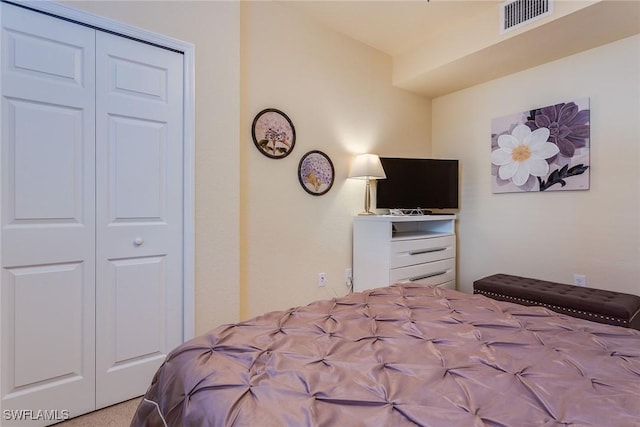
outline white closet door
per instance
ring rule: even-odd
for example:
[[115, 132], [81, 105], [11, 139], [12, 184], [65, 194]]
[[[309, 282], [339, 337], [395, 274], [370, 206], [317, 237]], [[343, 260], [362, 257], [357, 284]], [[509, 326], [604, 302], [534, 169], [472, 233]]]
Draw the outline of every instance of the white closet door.
[[[1, 7], [2, 21], [2, 114], [0, 235], [1, 239], [0, 319], [1, 399], [4, 418], [7, 410], [50, 409], [69, 410], [72, 416], [94, 409], [95, 260], [94, 141], [95, 130], [94, 91], [95, 82], [94, 31], [3, 3]], [[44, 425], [45, 421], [33, 422], [19, 421], [13, 425]], [[36, 418], [36, 414], [21, 413], [28, 418]]]
[[182, 341], [182, 310], [183, 144], [182, 87], [183, 59], [181, 54], [98, 31], [96, 36], [97, 174], [97, 330], [96, 364], [97, 374], [97, 408], [143, 394], [167, 353]]

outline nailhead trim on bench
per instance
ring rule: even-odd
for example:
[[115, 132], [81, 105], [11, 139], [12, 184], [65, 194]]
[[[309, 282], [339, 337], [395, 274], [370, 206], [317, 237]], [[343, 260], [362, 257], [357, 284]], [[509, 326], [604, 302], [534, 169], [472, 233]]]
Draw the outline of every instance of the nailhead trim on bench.
[[502, 294], [488, 291], [474, 289], [474, 293], [487, 296], [491, 298], [495, 297], [510, 300], [521, 303], [526, 303], [530, 305], [543, 306], [551, 309], [555, 311], [561, 311], [575, 313], [597, 318], [604, 319], [618, 323], [622, 326], [628, 327], [630, 322], [626, 319], [622, 319], [583, 311], [560, 306], [553, 305], [545, 303]]

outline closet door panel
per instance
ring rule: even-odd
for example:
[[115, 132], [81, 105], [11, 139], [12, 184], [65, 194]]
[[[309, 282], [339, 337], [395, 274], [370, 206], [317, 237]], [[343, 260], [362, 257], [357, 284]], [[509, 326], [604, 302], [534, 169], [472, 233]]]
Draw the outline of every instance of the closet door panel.
[[[3, 152], [6, 157], [3, 182], [6, 200], [3, 211], [4, 222], [3, 237], [7, 242], [19, 240], [21, 245], [12, 245], [10, 250], [3, 252], [3, 263], [7, 265], [23, 264], [26, 259], [33, 263], [42, 262], [67, 262], [74, 247], [78, 249], [75, 255], [83, 257], [89, 235], [93, 229], [94, 218], [86, 216], [93, 213], [93, 196], [87, 193], [86, 184], [93, 184], [93, 177], [87, 177], [83, 159], [93, 152], [93, 147], [87, 147], [84, 140], [85, 128], [85, 111], [76, 107], [54, 106], [32, 100], [4, 98], [5, 141]], [[72, 244], [64, 251], [51, 251], [60, 243], [61, 239]]]
[[[9, 270], [12, 279], [7, 285], [11, 287], [15, 306], [20, 308], [13, 313], [15, 325], [14, 353], [15, 361], [14, 383], [17, 388], [25, 387], [43, 381], [80, 380], [82, 375], [82, 349], [79, 345], [82, 341], [82, 316], [77, 307], [82, 304], [83, 271], [81, 262], [41, 266], [15, 268]], [[49, 302], [59, 300], [59, 293], [67, 297], [54, 305]], [[35, 322], [37, 318], [55, 319], [55, 321]], [[46, 364], [42, 359], [42, 348], [46, 348]]]
[[161, 222], [165, 220], [166, 214], [166, 205], [164, 201], [167, 195], [165, 190], [166, 164], [164, 158], [167, 154], [167, 124], [140, 119], [117, 117], [109, 117], [110, 147], [110, 161], [112, 167], [109, 186], [113, 191], [109, 199], [109, 220], [112, 224], [139, 221], [143, 218], [148, 222]]
[[[77, 139], [82, 136], [82, 113], [76, 109], [59, 106], [52, 106], [34, 102], [12, 100], [7, 102], [9, 123], [14, 134], [10, 139], [12, 143], [9, 148], [12, 155], [12, 168], [14, 205], [13, 220], [19, 221], [32, 220], [65, 220], [77, 223], [82, 223], [82, 141]], [[41, 142], [47, 140], [46, 145]]]
[[[95, 34], [93, 30], [2, 3], [2, 98], [0, 172], [1, 191], [0, 216], [1, 263], [0, 290], [1, 394], [3, 410], [67, 409], [72, 416], [94, 409], [95, 361], [95, 118], [94, 97], [95, 75]], [[18, 425], [45, 425], [49, 420], [20, 421]]]
[[123, 396], [135, 397], [143, 393], [168, 352], [182, 341], [182, 189], [183, 185], [182, 54], [102, 33], [97, 35], [97, 229], [98, 248], [97, 253], [97, 408], [122, 400]]
[[[160, 325], [163, 319], [162, 311], [165, 291], [164, 287], [157, 284], [166, 284], [165, 273], [164, 257], [149, 257], [141, 259], [116, 260], [111, 262], [112, 276], [113, 281], [110, 288], [113, 293], [110, 297], [119, 308], [114, 327], [115, 336], [120, 337], [116, 342], [115, 353], [116, 365], [120, 361], [126, 361], [138, 358], [144, 354], [146, 358], [155, 357], [165, 358], [161, 350], [164, 346], [164, 339]], [[151, 276], [156, 280], [147, 280]]]
[[[5, 4], [2, 11], [7, 10], [3, 15], [2, 43], [3, 47], [3, 74], [19, 86], [3, 87], [3, 91], [8, 97], [13, 95], [55, 103], [62, 97], [66, 97], [65, 105], [82, 105], [85, 91], [93, 88], [94, 81], [93, 46], [89, 52], [84, 42], [89, 35], [92, 39], [93, 30], [86, 28], [69, 30], [85, 34], [76, 39], [70, 39], [63, 35], [59, 38], [58, 27], [62, 25], [58, 20], [39, 14], [24, 10], [12, 5]], [[14, 17], [32, 15], [25, 19], [38, 24], [30, 29], [21, 28], [25, 21]], [[63, 26], [70, 28], [75, 25], [65, 22]]]

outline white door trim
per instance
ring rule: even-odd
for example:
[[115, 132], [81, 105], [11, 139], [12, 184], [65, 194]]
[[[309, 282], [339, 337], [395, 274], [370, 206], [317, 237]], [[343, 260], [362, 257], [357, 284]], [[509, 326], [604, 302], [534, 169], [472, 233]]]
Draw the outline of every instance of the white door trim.
[[195, 48], [193, 44], [135, 27], [107, 18], [50, 1], [13, 0], [8, 2], [42, 12], [90, 26], [97, 29], [115, 33], [181, 52], [184, 56], [184, 107], [184, 178], [183, 244], [183, 339], [186, 340], [194, 336], [195, 326], [195, 264], [195, 228], [194, 223], [195, 193]]

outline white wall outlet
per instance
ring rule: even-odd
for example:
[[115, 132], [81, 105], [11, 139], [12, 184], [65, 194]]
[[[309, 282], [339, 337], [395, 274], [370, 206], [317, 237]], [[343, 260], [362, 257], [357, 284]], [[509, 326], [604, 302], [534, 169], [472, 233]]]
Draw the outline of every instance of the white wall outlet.
[[326, 274], [323, 271], [322, 273], [318, 273], [317, 283], [318, 287], [322, 287], [326, 286], [327, 282]]
[[350, 288], [352, 287], [352, 283], [353, 277], [352, 268], [346, 268], [345, 271], [345, 285], [346, 287]]
[[573, 282], [575, 286], [585, 287], [586, 285], [586, 275], [578, 274], [573, 274]]

